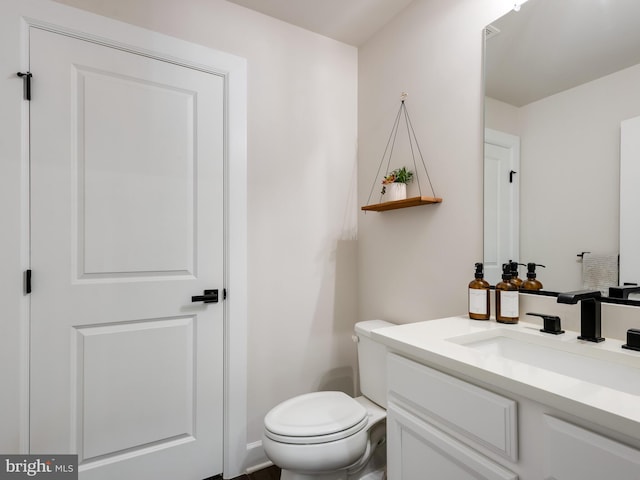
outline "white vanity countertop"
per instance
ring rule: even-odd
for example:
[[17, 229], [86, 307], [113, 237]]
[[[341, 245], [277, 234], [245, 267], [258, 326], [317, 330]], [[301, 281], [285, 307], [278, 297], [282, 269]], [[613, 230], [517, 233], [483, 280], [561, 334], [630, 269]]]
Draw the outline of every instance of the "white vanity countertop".
[[[578, 340], [576, 332], [568, 331], [562, 335], [552, 335], [540, 332], [541, 325], [522, 322], [514, 325], [500, 324], [494, 320], [486, 321], [471, 320], [465, 315], [377, 329], [372, 331], [372, 338], [387, 346], [390, 350], [451, 374], [456, 374], [510, 391], [637, 439], [640, 439], [640, 387], [632, 392], [622, 391], [503, 357], [499, 354], [480, 351], [450, 340], [451, 338], [469, 335], [481, 338], [500, 333], [496, 329], [502, 329], [505, 333], [524, 334], [533, 341], [552, 343], [555, 349], [581, 352], [583, 348], [592, 349], [590, 353], [597, 357], [607, 358], [614, 355], [623, 361], [625, 368], [637, 369], [640, 375], [640, 353], [620, 348], [624, 342], [614, 339], [608, 339], [600, 344]], [[615, 376], [616, 364], [612, 363], [611, 373]], [[582, 357], [576, 355], [577, 362]]]

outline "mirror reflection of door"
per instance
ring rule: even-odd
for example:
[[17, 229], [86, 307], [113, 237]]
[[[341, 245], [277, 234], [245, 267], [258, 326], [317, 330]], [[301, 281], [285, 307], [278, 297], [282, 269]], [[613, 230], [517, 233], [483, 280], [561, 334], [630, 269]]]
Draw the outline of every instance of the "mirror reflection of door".
[[519, 137], [494, 130], [485, 129], [484, 174], [484, 260], [485, 278], [491, 285], [495, 285], [501, 281], [501, 266], [510, 260], [519, 261], [519, 170], [520, 142]]

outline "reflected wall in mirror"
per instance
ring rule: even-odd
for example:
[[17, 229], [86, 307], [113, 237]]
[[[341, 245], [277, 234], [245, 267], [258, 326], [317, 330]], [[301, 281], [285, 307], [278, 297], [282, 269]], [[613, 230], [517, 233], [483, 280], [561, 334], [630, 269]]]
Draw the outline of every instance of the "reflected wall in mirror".
[[[529, 0], [518, 12], [512, 11], [487, 27], [485, 45], [485, 128], [514, 136], [520, 140], [520, 166], [515, 176], [519, 185], [519, 258], [512, 258], [522, 263], [535, 262], [548, 267], [537, 272], [545, 290], [568, 291], [583, 288], [581, 252], [617, 256], [620, 251], [620, 201], [620, 160], [621, 122], [640, 116], [640, 0]], [[619, 281], [640, 283], [640, 272]], [[626, 258], [640, 257], [640, 242], [635, 252], [625, 252]], [[501, 182], [509, 182], [509, 171], [503, 171]], [[487, 236], [496, 237], [496, 233], [485, 225]], [[492, 218], [497, 212], [485, 212], [485, 218]], [[500, 264], [511, 258], [494, 259]], [[621, 254], [620, 261], [623, 266], [626, 259]], [[521, 267], [521, 278], [527, 271]], [[485, 237], [485, 246], [492, 240]]]

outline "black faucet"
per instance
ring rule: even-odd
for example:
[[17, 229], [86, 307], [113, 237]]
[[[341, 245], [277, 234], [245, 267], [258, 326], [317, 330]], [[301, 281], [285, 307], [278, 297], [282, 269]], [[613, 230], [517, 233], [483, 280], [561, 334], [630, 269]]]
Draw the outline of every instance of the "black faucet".
[[601, 291], [585, 290], [562, 293], [558, 294], [557, 303], [574, 304], [580, 302], [581, 312], [581, 333], [578, 339], [594, 342], [601, 342], [605, 340], [601, 335], [601, 303], [600, 299], [602, 295]]
[[613, 298], [624, 299], [628, 299], [630, 293], [640, 292], [640, 287], [636, 284], [623, 284], [625, 285], [609, 287], [609, 297]]

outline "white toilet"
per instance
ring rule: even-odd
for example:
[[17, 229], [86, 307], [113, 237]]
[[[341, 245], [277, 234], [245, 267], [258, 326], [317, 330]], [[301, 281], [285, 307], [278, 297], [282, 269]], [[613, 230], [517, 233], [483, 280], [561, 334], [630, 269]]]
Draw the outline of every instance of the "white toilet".
[[393, 325], [380, 319], [356, 323], [354, 339], [357, 343], [360, 380], [360, 386], [363, 396], [353, 398], [341, 392], [327, 391], [301, 395], [285, 401], [275, 407], [265, 416], [262, 443], [266, 454], [271, 461], [282, 469], [281, 480], [367, 480], [382, 479], [385, 461], [386, 407], [386, 347], [371, 340], [371, 330]]

